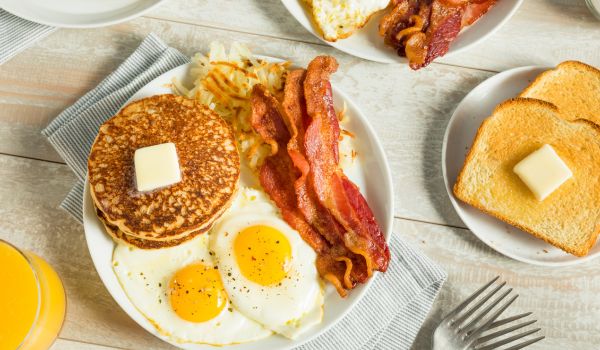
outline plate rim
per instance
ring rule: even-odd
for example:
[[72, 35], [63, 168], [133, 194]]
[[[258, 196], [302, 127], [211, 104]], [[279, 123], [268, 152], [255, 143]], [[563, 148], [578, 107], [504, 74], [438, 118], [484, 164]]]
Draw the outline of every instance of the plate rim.
[[[346, 47], [342, 44], [344, 39], [333, 42], [325, 40], [316, 29], [311, 18], [308, 19], [312, 22], [308, 26], [298, 19], [297, 13], [291, 10], [289, 3], [293, 1], [296, 2], [300, 2], [302, 7], [306, 6], [303, 2], [303, 0], [281, 0], [281, 1], [286, 9], [303, 28], [321, 41], [334, 48], [352, 56], [375, 62], [390, 64], [397, 63], [406, 63], [409, 61], [405, 58], [397, 55], [393, 58], [380, 58]], [[472, 48], [493, 35], [509, 21], [520, 7], [525, 0], [515, 0], [515, 2], [507, 13], [493, 28], [470, 43], [462, 47], [453, 50], [451, 45], [449, 50], [442, 58], [451, 56]], [[361, 28], [357, 30], [363, 30]]]
[[[449, 120], [444, 133], [441, 156], [442, 170], [445, 189], [455, 211], [470, 232], [489, 247], [501, 254], [512, 259], [532, 265], [557, 268], [569, 266], [578, 265], [600, 257], [600, 253], [577, 258], [569, 261], [555, 262], [545, 262], [524, 257], [514, 254], [492, 243], [486, 236], [479, 233], [472, 229], [465, 219], [465, 214], [458, 200], [453, 193], [447, 171], [447, 148], [450, 130], [456, 122], [457, 111], [461, 109], [463, 105], [477, 93], [479, 89], [484, 88], [486, 84], [491, 84], [496, 80], [504, 79], [521, 73], [539, 71], [540, 73], [554, 67], [547, 66], [529, 65], [508, 69], [493, 75], [481, 82], [468, 93], [459, 103], [454, 110]], [[478, 211], [478, 215], [488, 215]], [[486, 115], [481, 122], [487, 118]]]
[[29, 13], [20, 11], [11, 5], [11, 2], [6, 0], [0, 0], [0, 8], [16, 16], [32, 22], [49, 26], [60, 28], [77, 28], [81, 29], [90, 28], [96, 28], [105, 27], [125, 22], [141, 16], [157, 7], [168, 0], [151, 0], [154, 2], [140, 10], [123, 17], [117, 17], [111, 20], [88, 22], [90, 23], [80, 24], [65, 23], [58, 21], [49, 21], [32, 16], [29, 15]]
[[[380, 165], [383, 170], [384, 180], [389, 191], [384, 199], [384, 207], [383, 211], [387, 216], [387, 229], [384, 235], [388, 245], [393, 233], [394, 211], [394, 193], [392, 175], [388, 158], [378, 135], [365, 114], [347, 94], [332, 82], [332, 88], [334, 92], [344, 99], [347, 105], [357, 111], [357, 117], [367, 133], [371, 135], [374, 154], [381, 159]], [[88, 217], [90, 197], [88, 177], [86, 172], [84, 187], [84, 195], [82, 208], [83, 212], [83, 223], [85, 240], [95, 269], [103, 284], [113, 299], [126, 314], [144, 330], [163, 341], [179, 348], [184, 348], [180, 346], [205, 345], [213, 348], [217, 348], [208, 344], [183, 343], [179, 344], [163, 337], [154, 329], [138, 322], [138, 317], [146, 319], [144, 315], [130, 302], [136, 311], [135, 316], [131, 314], [123, 304], [116, 298], [104, 277], [100, 272], [96, 260], [97, 254], [93, 253], [88, 235], [96, 234], [87, 229], [89, 220], [93, 220]], [[379, 272], [375, 271], [374, 275], [363, 285], [361, 290], [356, 291], [357, 295], [352, 301], [348, 302], [348, 306], [334, 318], [332, 322], [311, 335], [300, 341], [292, 340], [289, 344], [279, 348], [278, 350], [288, 350], [302, 345], [318, 337], [339, 323], [365, 296], [370, 289]], [[135, 95], [143, 89], [175, 71], [189, 67], [191, 63], [185, 63], [170, 70], [160, 75], [142, 87], [125, 102], [123, 106], [137, 99]], [[286, 60], [263, 55], [254, 55], [255, 57], [277, 62], [281, 62]], [[122, 289], [120, 283], [117, 287]], [[223, 348], [229, 345], [222, 345]]]

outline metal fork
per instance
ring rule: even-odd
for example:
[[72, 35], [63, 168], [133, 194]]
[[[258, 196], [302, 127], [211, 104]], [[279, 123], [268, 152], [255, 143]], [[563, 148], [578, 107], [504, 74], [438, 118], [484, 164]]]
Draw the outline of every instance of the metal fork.
[[[497, 276], [466, 299], [446, 316], [435, 330], [433, 340], [433, 350], [491, 350], [524, 338], [541, 330], [539, 328], [516, 334], [515, 331], [535, 323], [537, 319], [516, 324], [516, 321], [531, 315], [531, 312], [509, 317], [496, 321], [501, 314], [517, 299], [518, 294], [510, 296], [512, 288], [505, 289], [506, 282], [499, 283], [470, 307], [466, 308], [499, 279]], [[545, 338], [544, 336], [539, 336], [533, 339], [527, 340], [503, 350], [515, 350], [524, 348]], [[506, 325], [511, 325], [501, 330], [490, 333], [487, 331]], [[505, 335], [511, 336], [489, 343], [492, 340]], [[489, 300], [502, 290], [501, 294], [488, 303]]]

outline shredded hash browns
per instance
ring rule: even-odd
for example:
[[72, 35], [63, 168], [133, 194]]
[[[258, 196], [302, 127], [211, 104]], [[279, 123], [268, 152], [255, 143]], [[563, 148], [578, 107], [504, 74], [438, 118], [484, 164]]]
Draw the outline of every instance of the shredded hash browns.
[[253, 85], [261, 83], [269, 92], [278, 97], [282, 94], [288, 69], [290, 62], [269, 62], [255, 57], [246, 46], [238, 43], [233, 43], [228, 53], [222, 43], [211, 43], [209, 55], [198, 53], [193, 56], [189, 76], [193, 84], [191, 88], [186, 88], [182, 82], [174, 79], [173, 84], [174, 93], [195, 99], [208, 106], [231, 124], [238, 140], [238, 144], [241, 154], [246, 156], [250, 167], [255, 169], [271, 151], [269, 146], [264, 144], [261, 138], [254, 132], [250, 123], [251, 109], [250, 97]]

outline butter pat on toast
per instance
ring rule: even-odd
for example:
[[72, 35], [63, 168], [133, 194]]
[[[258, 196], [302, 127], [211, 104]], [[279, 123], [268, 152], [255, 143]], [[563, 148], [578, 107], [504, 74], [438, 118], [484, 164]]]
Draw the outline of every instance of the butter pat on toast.
[[[600, 230], [600, 127], [586, 120], [567, 121], [561, 118], [558, 108], [548, 102], [532, 99], [517, 98], [501, 103], [480, 127], [454, 187], [454, 194], [461, 200], [477, 208], [577, 256], [586, 256], [595, 242]], [[544, 144], [550, 144], [574, 175], [542, 201], [538, 200], [513, 170], [515, 165]]]
[[549, 102], [558, 107], [563, 118], [569, 120], [582, 119], [586, 119], [600, 125], [600, 70], [578, 61], [567, 61], [559, 64], [556, 68], [547, 71], [539, 75], [518, 97], [533, 98]]

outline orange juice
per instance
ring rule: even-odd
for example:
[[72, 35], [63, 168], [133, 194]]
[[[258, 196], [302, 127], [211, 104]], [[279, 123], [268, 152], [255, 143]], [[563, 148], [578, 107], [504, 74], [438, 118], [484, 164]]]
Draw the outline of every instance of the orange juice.
[[64, 288], [56, 272], [42, 259], [36, 255], [28, 252], [24, 253], [0, 239], [0, 304], [0, 349], [39, 350], [48, 349], [57, 337], [64, 319], [66, 305]]

